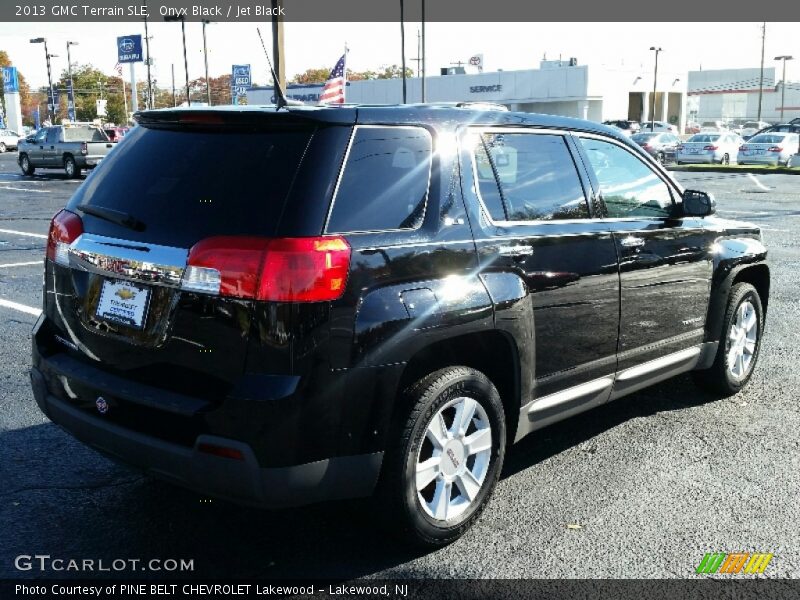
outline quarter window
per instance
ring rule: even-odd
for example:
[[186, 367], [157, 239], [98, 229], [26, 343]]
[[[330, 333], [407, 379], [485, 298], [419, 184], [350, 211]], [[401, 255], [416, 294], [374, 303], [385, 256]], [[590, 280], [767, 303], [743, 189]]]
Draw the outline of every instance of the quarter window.
[[482, 199], [493, 220], [524, 221], [572, 219], [589, 218], [588, 206], [576, 167], [564, 137], [560, 135], [521, 133], [484, 133], [481, 137], [475, 156], [478, 184]]
[[335, 199], [327, 230], [331, 232], [351, 232], [408, 229], [415, 229], [421, 225], [424, 217], [428, 191], [432, 152], [431, 136], [423, 128], [399, 127], [358, 127], [354, 135]]
[[601, 194], [607, 209], [608, 216], [612, 218], [637, 217], [669, 217], [672, 213], [673, 201], [667, 184], [641, 160], [630, 152], [615, 144], [591, 138], [579, 138], [585, 149], [590, 163], [598, 179]]

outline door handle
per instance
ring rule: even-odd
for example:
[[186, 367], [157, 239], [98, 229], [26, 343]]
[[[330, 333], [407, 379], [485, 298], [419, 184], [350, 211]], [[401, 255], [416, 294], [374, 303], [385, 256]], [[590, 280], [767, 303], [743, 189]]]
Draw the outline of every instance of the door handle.
[[645, 245], [645, 240], [641, 238], [630, 235], [621, 239], [620, 242], [621, 246], [628, 248], [632, 248], [641, 247]]
[[504, 246], [499, 249], [499, 254], [503, 256], [514, 257], [520, 257], [531, 256], [534, 252], [533, 246], [528, 245], [515, 245], [513, 246]]

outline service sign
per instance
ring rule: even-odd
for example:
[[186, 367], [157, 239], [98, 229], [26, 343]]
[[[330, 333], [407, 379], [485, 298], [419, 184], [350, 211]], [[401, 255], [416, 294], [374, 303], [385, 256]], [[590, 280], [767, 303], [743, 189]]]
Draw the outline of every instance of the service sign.
[[252, 86], [251, 67], [248, 63], [248, 65], [232, 65], [232, 78], [231, 83], [233, 90], [233, 95], [238, 96], [242, 96], [246, 95], [247, 91]]
[[118, 60], [119, 63], [126, 63], [143, 62], [142, 49], [142, 36], [138, 34], [119, 37], [117, 38]]

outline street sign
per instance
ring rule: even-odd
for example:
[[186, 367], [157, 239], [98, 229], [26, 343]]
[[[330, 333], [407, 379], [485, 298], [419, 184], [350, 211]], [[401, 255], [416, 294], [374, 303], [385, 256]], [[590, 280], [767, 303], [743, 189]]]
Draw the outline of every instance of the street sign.
[[138, 34], [134, 35], [122, 36], [117, 38], [118, 60], [119, 63], [131, 63], [143, 61], [142, 52], [142, 36]]
[[231, 78], [232, 94], [235, 97], [240, 97], [245, 96], [252, 85], [251, 70], [251, 65], [232, 65], [232, 80]]
[[96, 112], [98, 117], [103, 117], [107, 116], [107, 100], [103, 99], [96, 99]]

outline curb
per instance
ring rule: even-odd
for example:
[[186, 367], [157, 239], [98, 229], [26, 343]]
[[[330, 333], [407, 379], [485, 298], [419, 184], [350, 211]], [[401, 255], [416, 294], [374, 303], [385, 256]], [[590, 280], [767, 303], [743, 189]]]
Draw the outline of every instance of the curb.
[[668, 165], [664, 167], [669, 171], [690, 172], [697, 172], [740, 173], [745, 174], [749, 173], [756, 174], [779, 174], [800, 175], [800, 168], [792, 167], [764, 167], [734, 166], [708, 165]]

